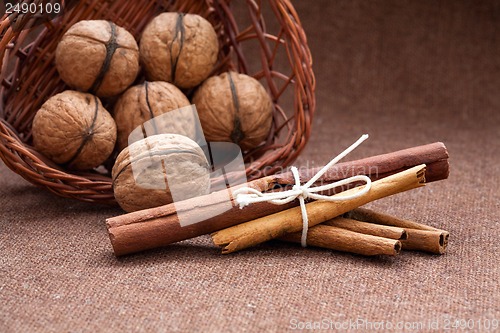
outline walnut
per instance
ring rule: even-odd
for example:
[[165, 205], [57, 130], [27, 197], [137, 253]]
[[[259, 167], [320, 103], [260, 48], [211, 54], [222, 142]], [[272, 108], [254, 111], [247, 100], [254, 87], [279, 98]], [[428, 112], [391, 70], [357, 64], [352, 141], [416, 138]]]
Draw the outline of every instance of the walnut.
[[112, 171], [113, 190], [116, 200], [125, 211], [129, 212], [163, 205], [197, 196], [208, 194], [210, 187], [210, 175], [208, 162], [202, 149], [193, 141], [187, 137], [175, 134], [160, 134], [151, 136], [136, 142], [125, 148], [118, 156]]
[[271, 100], [264, 87], [255, 79], [247, 75], [234, 72], [226, 72], [208, 79], [198, 88], [193, 97], [193, 102], [196, 106], [205, 137], [208, 141], [225, 142], [231, 141], [239, 145], [243, 151], [256, 147], [266, 139], [270, 131], [272, 121], [273, 105]]
[[214, 29], [208, 21], [196, 14], [173, 13], [162, 13], [153, 19], [145, 28], [140, 41], [140, 57], [148, 79], [152, 81], [168, 81], [181, 88], [191, 88], [196, 86], [209, 76], [217, 60], [218, 50], [218, 40]]
[[98, 166], [106, 160], [112, 152], [116, 141], [116, 127], [112, 116], [106, 111], [97, 97], [91, 94], [68, 90], [53, 96], [44, 103], [35, 115], [32, 125], [33, 140], [35, 149], [59, 164], [64, 164], [69, 168], [80, 170], [90, 169]]
[[102, 20], [84, 20], [76, 23], [64, 34], [56, 49], [56, 66], [62, 80], [73, 89], [90, 92], [102, 97], [108, 97], [116, 95], [122, 92], [133, 83], [139, 71], [139, 55], [138, 46], [133, 36], [127, 31], [111, 22]]
[[[146, 129], [145, 132], [149, 132], [154, 131], [154, 134], [166, 133], [160, 115], [164, 114], [168, 112], [191, 104], [185, 95], [176, 87], [170, 83], [159, 81], [145, 83], [129, 88], [118, 100], [114, 108], [114, 117], [117, 125], [118, 135], [118, 149], [122, 150], [130, 143], [137, 140], [129, 140], [129, 136], [135, 128], [154, 118], [153, 128]], [[178, 130], [173, 133], [177, 134], [185, 134], [190, 137], [194, 137], [194, 121], [193, 116], [189, 114], [181, 119], [176, 119], [175, 126]], [[140, 140], [144, 137], [140, 135]]]

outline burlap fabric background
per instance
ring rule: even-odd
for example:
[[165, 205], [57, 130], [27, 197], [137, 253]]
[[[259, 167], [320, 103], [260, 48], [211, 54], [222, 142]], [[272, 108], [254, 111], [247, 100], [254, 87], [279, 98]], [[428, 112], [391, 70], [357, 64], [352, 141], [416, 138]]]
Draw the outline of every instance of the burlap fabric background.
[[427, 187], [379, 201], [372, 208], [450, 230], [451, 237], [447, 255], [437, 256], [420, 253], [404, 253], [394, 258], [371, 258], [274, 242], [229, 256], [221, 256], [208, 237], [201, 237], [162, 249], [118, 259], [113, 256], [104, 223], [106, 217], [117, 215], [121, 211], [59, 198], [32, 186], [0, 163], [0, 332], [98, 332], [102, 331], [181, 332], [283, 332], [315, 321], [331, 327], [357, 321], [361, 326], [349, 326], [351, 331], [375, 331], [375, 322], [414, 325], [414, 331], [430, 332], [429, 322], [437, 322], [440, 332], [450, 320], [473, 320], [474, 331], [481, 331], [479, 325], [500, 317], [500, 244], [498, 240], [499, 220], [500, 142], [500, 7], [497, 1], [324, 1], [295, 1], [307, 33], [315, 62], [318, 106], [312, 139], [297, 165], [323, 164], [363, 133], [369, 133], [372, 137], [348, 158], [354, 159], [441, 140], [448, 146], [451, 156], [451, 174], [449, 180], [431, 184]]

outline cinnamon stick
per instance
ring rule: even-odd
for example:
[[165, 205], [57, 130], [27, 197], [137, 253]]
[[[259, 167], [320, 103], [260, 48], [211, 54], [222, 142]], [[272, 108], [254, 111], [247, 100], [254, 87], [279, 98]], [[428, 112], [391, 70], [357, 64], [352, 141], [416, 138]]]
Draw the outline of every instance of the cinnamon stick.
[[371, 223], [364, 222], [352, 219], [345, 218], [341, 217], [338, 217], [331, 220], [324, 222], [323, 225], [332, 226], [360, 233], [370, 235], [386, 238], [398, 240], [405, 240], [408, 238], [406, 230], [402, 228]]
[[[323, 224], [315, 226], [308, 230], [307, 239], [308, 245], [331, 249], [339, 251], [354, 253], [368, 256], [379, 255], [389, 255], [393, 256], [398, 254], [401, 249], [401, 242], [397, 240], [393, 239], [370, 235], [357, 232], [333, 226]], [[301, 233], [297, 232], [284, 235], [279, 238], [281, 240], [298, 243], [301, 243]]]
[[[106, 224], [115, 255], [119, 256], [132, 253], [164, 246], [172, 243], [206, 234], [244, 222], [285, 210], [298, 205], [297, 200], [286, 205], [277, 206], [266, 202], [251, 205], [242, 210], [233, 201], [230, 190], [223, 190], [206, 196], [194, 198], [177, 203], [130, 213], [107, 219]], [[355, 175], [368, 175], [373, 181], [420, 164], [427, 164], [425, 175], [427, 182], [446, 179], [449, 171], [448, 154], [445, 145], [439, 142], [349, 162], [339, 163], [327, 171], [317, 182], [322, 183], [329, 183]], [[294, 184], [293, 174], [287, 173], [269, 176], [248, 183], [247, 185], [263, 192]], [[181, 226], [177, 213], [180, 209], [187, 215], [207, 216], [207, 212], [222, 211], [219, 215], [204, 218], [198, 223], [186, 226]], [[306, 183], [320, 168], [300, 170], [301, 180]], [[231, 201], [229, 209], [223, 210], [227, 205], [228, 195]]]
[[361, 221], [378, 224], [403, 228], [407, 231], [408, 237], [406, 240], [402, 241], [403, 250], [415, 250], [427, 252], [435, 254], [443, 254], [446, 250], [449, 238], [449, 232], [426, 225], [411, 221], [399, 218], [386, 214], [379, 213], [365, 208], [358, 208], [351, 211], [346, 214], [349, 218]]
[[[303, 222], [300, 207], [296, 207], [219, 231], [212, 234], [212, 239], [215, 244], [221, 247], [224, 254], [230, 253], [259, 244], [286, 234], [301, 231]], [[412, 168], [373, 182], [370, 189], [365, 195], [344, 201], [316, 201], [306, 204], [309, 222], [309, 226], [313, 226], [343, 214], [366, 203], [425, 185], [425, 165], [420, 165]], [[357, 187], [335, 195], [336, 197], [348, 196], [360, 191], [363, 187]]]
[[447, 246], [449, 237], [449, 232], [442, 230], [427, 230], [411, 229], [407, 228], [406, 230], [409, 236], [407, 240], [403, 241], [402, 240], [403, 250], [413, 250], [427, 252], [434, 254], [445, 254]]

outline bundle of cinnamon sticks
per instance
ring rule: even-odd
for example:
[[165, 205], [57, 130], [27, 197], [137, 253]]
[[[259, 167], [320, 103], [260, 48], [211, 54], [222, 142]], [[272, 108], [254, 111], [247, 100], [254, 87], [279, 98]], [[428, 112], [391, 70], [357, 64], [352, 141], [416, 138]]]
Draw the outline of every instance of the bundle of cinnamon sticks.
[[[397, 255], [402, 250], [413, 250], [426, 252], [434, 254], [444, 254], [448, 243], [449, 232], [411, 221], [402, 219], [363, 208], [357, 208], [347, 213], [342, 217], [334, 218], [312, 228], [308, 232], [308, 245], [369, 256], [376, 255]], [[301, 233], [292, 233], [279, 238], [285, 241], [300, 243]]]
[[[354, 175], [365, 175], [373, 180], [369, 193], [352, 200], [328, 202], [320, 200], [306, 203], [309, 220], [308, 245], [325, 247], [367, 255], [382, 254], [397, 254], [402, 249], [413, 249], [442, 254], [446, 247], [448, 236], [447, 232], [404, 220], [357, 208], [371, 201], [422, 186], [429, 182], [446, 179], [449, 172], [448, 153], [443, 143], [434, 143], [355, 161], [337, 164], [328, 170], [317, 182], [321, 184], [331, 183]], [[232, 194], [233, 189], [227, 189], [177, 203], [130, 213], [107, 219], [106, 223], [115, 255], [119, 256], [164, 246], [182, 240], [211, 233], [215, 244], [223, 247], [223, 253], [230, 253], [275, 238], [295, 242], [301, 240], [302, 216], [296, 200], [284, 205], [274, 205], [268, 202], [255, 203], [242, 209], [237, 205]], [[263, 192], [285, 189], [295, 182], [291, 172], [265, 177], [251, 182], [246, 185]], [[179, 211], [185, 216], [203, 217], [196, 223], [185, 225], [179, 220]], [[301, 180], [305, 182], [312, 178], [318, 169], [306, 169], [300, 173]], [[338, 193], [337, 188], [329, 193], [340, 197], [360, 191], [360, 186]], [[226, 205], [229, 196], [231, 203], [230, 207], [214, 217], [213, 212]]]

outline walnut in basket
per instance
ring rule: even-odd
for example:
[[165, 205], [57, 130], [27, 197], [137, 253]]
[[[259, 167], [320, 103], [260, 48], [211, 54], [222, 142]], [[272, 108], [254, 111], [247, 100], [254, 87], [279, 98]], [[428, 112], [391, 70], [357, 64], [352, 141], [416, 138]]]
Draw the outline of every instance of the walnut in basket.
[[136, 142], [125, 148], [118, 156], [112, 171], [113, 190], [116, 200], [125, 211], [129, 212], [163, 205], [197, 196], [208, 194], [210, 187], [210, 173], [209, 165], [204, 153], [197, 143], [187, 137], [175, 134], [160, 134], [151, 136]]
[[168, 81], [181, 88], [191, 88], [196, 86], [209, 76], [216, 62], [219, 48], [217, 36], [211, 24], [201, 16], [193, 14], [172, 13], [163, 13], [153, 19], [145, 28], [140, 41], [140, 57], [148, 79], [154, 81]]
[[233, 142], [239, 145], [244, 151], [255, 147], [262, 143], [268, 136], [272, 123], [273, 105], [270, 97], [263, 86], [255, 79], [247, 75], [234, 72], [227, 72], [209, 78], [198, 88], [193, 97], [193, 102], [196, 106], [205, 137], [209, 141], [218, 141]]
[[36, 150], [42, 153], [55, 162], [61, 164], [65, 164], [68, 168], [80, 170], [91, 169], [98, 166], [106, 160], [112, 152], [116, 141], [116, 127], [113, 118], [106, 110], [96, 96], [90, 94], [67, 90], [51, 97], [45, 102], [35, 115], [32, 125], [33, 142]]
[[177, 130], [173, 133], [194, 136], [194, 125], [195, 120], [190, 113], [183, 117], [178, 117], [173, 125], [174, 120], [167, 117], [160, 117], [161, 115], [173, 110], [187, 106], [191, 104], [188, 99], [177, 87], [170, 83], [161, 81], [151, 82], [146, 81], [142, 84], [131, 87], [119, 98], [114, 108], [114, 116], [117, 126], [118, 135], [117, 139], [119, 151], [123, 149], [131, 142], [136, 141], [129, 137], [133, 130], [142, 125], [146, 122], [150, 121], [152, 125], [142, 131], [157, 134], [165, 133], [164, 128], [168, 126], [174, 126]]
[[56, 66], [62, 80], [73, 89], [91, 92], [101, 97], [108, 97], [116, 95], [122, 92], [133, 83], [139, 71], [139, 55], [138, 46], [134, 38], [129, 32], [110, 21], [98, 20], [84, 20], [76, 23], [64, 34], [56, 49]]

